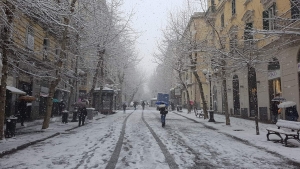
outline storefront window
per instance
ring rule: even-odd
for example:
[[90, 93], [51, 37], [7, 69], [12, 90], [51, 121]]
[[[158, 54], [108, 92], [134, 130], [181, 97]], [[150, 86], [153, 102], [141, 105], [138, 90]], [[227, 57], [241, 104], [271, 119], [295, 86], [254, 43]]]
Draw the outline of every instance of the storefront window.
[[[272, 104], [272, 101], [271, 101], [274, 97], [278, 96], [282, 96], [281, 83], [281, 79], [280, 64], [277, 58], [273, 58], [271, 62], [269, 62], [268, 69], [269, 73], [268, 71], [269, 89], [269, 105], [271, 108]], [[272, 112], [269, 113], [272, 114]]]

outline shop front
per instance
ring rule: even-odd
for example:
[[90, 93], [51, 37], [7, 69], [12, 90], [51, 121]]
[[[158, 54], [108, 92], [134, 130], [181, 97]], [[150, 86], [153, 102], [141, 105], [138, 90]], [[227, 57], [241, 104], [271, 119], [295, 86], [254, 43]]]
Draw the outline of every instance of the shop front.
[[[270, 62], [268, 66], [268, 78], [269, 96], [269, 107], [271, 108], [273, 103], [272, 100], [275, 97], [282, 96], [281, 79], [280, 65], [278, 60], [275, 58], [273, 58], [273, 62]], [[270, 109], [270, 117], [274, 116], [273, 115]]]

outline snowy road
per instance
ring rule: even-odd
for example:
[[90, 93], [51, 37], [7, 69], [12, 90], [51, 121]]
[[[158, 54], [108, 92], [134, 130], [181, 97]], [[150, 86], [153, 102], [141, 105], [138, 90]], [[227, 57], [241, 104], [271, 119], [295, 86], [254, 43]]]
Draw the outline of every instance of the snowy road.
[[165, 128], [161, 127], [159, 111], [153, 110], [137, 110], [133, 112], [128, 109], [126, 113], [118, 113], [99, 120], [85, 126], [75, 129], [29, 147], [14, 154], [3, 157], [0, 161], [0, 168], [29, 168], [27, 169], [53, 168], [57, 169], [64, 168], [116, 168], [120, 169], [129, 168], [151, 168], [162, 169], [171, 168], [173, 169], [180, 168], [184, 169], [189, 168], [297, 168], [288, 160], [272, 154], [264, 150], [251, 146], [227, 136], [215, 130], [210, 129], [201, 124], [171, 112], [167, 115]]

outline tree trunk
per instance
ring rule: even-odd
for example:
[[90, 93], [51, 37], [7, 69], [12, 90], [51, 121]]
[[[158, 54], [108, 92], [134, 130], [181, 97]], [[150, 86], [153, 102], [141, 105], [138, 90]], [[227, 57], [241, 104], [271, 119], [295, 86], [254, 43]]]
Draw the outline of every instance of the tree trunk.
[[189, 93], [187, 88], [185, 84], [184, 87], [185, 85], [185, 90], [187, 94], [187, 105], [188, 113], [191, 113], [191, 111], [190, 98]]
[[[78, 91], [77, 87], [79, 86], [77, 86], [78, 70], [78, 65], [79, 49], [78, 51], [79, 45], [79, 34], [77, 34], [76, 37], [76, 48], [75, 52], [76, 50], [75, 56], [76, 54], [75, 59], [75, 66], [74, 71], [75, 69], [74, 75], [75, 73], [75, 79], [72, 80], [72, 84], [70, 85], [72, 85], [68, 101], [68, 109], [70, 112], [70, 107], [73, 102], [76, 102], [77, 98], [77, 89]], [[76, 99], [74, 100], [72, 100], [72, 97]]]
[[[105, 49], [100, 50], [100, 48], [98, 52], [99, 58], [98, 63], [97, 63], [95, 75], [94, 75], [91, 89], [89, 93], [90, 99], [91, 97], [90, 106], [94, 105], [93, 104], [93, 95], [97, 82], [99, 74], [100, 73], [102, 77], [103, 67], [103, 57], [105, 53]], [[102, 92], [103, 84], [100, 84], [100, 99], [102, 105]]]
[[[206, 102], [203, 90], [202, 83], [200, 80], [200, 78], [197, 72], [195, 70], [193, 73], [197, 81], [200, 93], [201, 100], [202, 100], [204, 115], [204, 119], [207, 119], [208, 117], [207, 106], [207, 102]], [[211, 96], [211, 93], [210, 94]]]
[[[4, 124], [5, 116], [6, 96], [6, 90], [8, 70], [8, 60], [9, 50], [9, 46], [11, 43], [10, 39], [11, 35], [11, 25], [13, 21], [13, 14], [12, 12], [13, 8], [10, 3], [9, 5], [6, 1], [5, 13], [7, 18], [7, 24], [9, 25], [4, 26], [3, 33], [3, 42], [1, 46], [2, 48], [2, 65], [3, 63], [2, 72], [1, 82], [0, 97], [0, 139], [1, 141], [4, 137]], [[8, 8], [9, 6], [10, 8], [10, 9]]]
[[42, 127], [42, 129], [47, 129], [49, 126], [50, 120], [53, 104], [53, 98], [56, 86], [57, 86], [61, 79], [60, 80], [60, 76], [57, 80], [51, 82], [49, 92], [49, 96], [47, 97], [47, 101], [46, 114], [44, 115], [44, 119]]
[[190, 98], [189, 93], [186, 85], [182, 79], [181, 74], [180, 70], [179, 72], [178, 70], [177, 72], [179, 76], [180, 81], [182, 85], [183, 86], [185, 91], [186, 91], [187, 95], [187, 105], [188, 113], [191, 113], [191, 109], [190, 102], [189, 104]]
[[[53, 98], [56, 86], [58, 85], [61, 80], [61, 72], [63, 65], [62, 59], [65, 59], [67, 55], [66, 52], [66, 46], [69, 30], [68, 32], [68, 27], [70, 20], [69, 18], [64, 18], [64, 22], [65, 24], [62, 39], [62, 43], [61, 47], [60, 58], [58, 62], [57, 61], [56, 79], [52, 81], [51, 82], [50, 84], [49, 95], [47, 99], [47, 104], [46, 113], [44, 117], [44, 121], [42, 127], [42, 129], [46, 129], [49, 127], [50, 119], [52, 111], [53, 102]], [[74, 10], [75, 4], [77, 0], [72, 0], [70, 7], [71, 14], [72, 12], [73, 14]]]
[[222, 70], [222, 81], [223, 91], [224, 99], [224, 103], [221, 104], [224, 104], [225, 113], [226, 121], [226, 125], [230, 125], [230, 121], [228, 109], [228, 105], [227, 94], [227, 85], [225, 71], [225, 65], [224, 63]]

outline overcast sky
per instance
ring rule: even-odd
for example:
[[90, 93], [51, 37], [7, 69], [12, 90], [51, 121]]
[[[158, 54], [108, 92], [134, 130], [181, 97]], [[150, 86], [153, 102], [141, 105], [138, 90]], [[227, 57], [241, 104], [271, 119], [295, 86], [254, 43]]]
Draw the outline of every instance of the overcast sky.
[[162, 28], [164, 28], [167, 23], [167, 19], [169, 15], [170, 11], [176, 11], [177, 8], [182, 8], [184, 3], [187, 0], [124, 0], [124, 5], [123, 7], [125, 11], [131, 11], [132, 9], [135, 11], [135, 15], [132, 21], [132, 26], [136, 31], [141, 32], [141, 36], [138, 40], [136, 47], [140, 57], [143, 58], [142, 63], [143, 70], [147, 70], [151, 75], [156, 65], [153, 61], [152, 55], [157, 48], [156, 44], [162, 36]]

